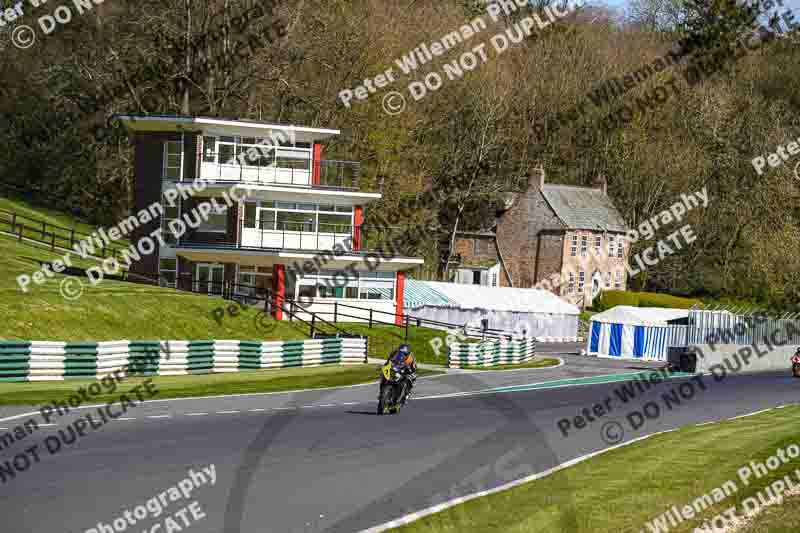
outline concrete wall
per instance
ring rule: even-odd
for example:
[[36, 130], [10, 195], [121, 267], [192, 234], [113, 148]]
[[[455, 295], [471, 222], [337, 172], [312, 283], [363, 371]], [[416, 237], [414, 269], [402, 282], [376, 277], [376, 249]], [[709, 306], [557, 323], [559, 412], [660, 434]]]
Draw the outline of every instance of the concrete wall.
[[[708, 344], [691, 345], [689, 349], [697, 352], [697, 372], [711, 372], [713, 366], [721, 364], [729, 374], [735, 374], [777, 370], [784, 371], [789, 375], [791, 371], [791, 358], [799, 347], [793, 344], [788, 344], [784, 346], [774, 346], [771, 350], [766, 344], [757, 347], [737, 345], [715, 345], [713, 351]], [[716, 373], [722, 373], [718, 366]]]

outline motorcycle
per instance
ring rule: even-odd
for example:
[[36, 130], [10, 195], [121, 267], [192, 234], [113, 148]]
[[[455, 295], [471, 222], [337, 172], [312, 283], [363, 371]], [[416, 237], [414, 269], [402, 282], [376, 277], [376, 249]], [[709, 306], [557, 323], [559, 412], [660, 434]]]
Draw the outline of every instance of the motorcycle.
[[414, 373], [399, 366], [395, 366], [392, 362], [388, 362], [382, 367], [382, 371], [377, 410], [377, 415], [394, 414], [400, 413], [400, 408], [404, 405], [407, 399], [408, 393], [414, 380]]
[[795, 378], [800, 378], [800, 348], [791, 359], [792, 363], [792, 373]]

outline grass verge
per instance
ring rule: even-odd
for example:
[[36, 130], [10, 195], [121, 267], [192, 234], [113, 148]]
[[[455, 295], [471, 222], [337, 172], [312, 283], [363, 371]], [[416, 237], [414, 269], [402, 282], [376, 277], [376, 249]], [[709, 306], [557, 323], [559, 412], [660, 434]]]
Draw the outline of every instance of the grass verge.
[[531, 362], [522, 364], [510, 365], [484, 366], [479, 366], [469, 365], [460, 367], [460, 368], [472, 370], [490, 370], [495, 371], [537, 368], [543, 368], [555, 366], [561, 363], [560, 359], [550, 358], [544, 358]]
[[[730, 480], [737, 486], [728, 497], [704, 509], [694, 518], [660, 531], [690, 532], [734, 505], [742, 515], [742, 501], [754, 496], [772, 482], [788, 475], [796, 482], [800, 483], [794, 471], [800, 467], [800, 457], [783, 465], [761, 478], [742, 482], [736, 472], [751, 461], [764, 462], [778, 450], [800, 441], [800, 407], [794, 406], [750, 417], [702, 426], [694, 426], [657, 436], [604, 454], [539, 480], [496, 494], [468, 502], [395, 530], [405, 532], [568, 532], [576, 533], [656, 531], [646, 525], [673, 507], [681, 509]], [[787, 519], [785, 514], [772, 518], [773, 510], [767, 509], [754, 523], [748, 533], [772, 531], [797, 531], [798, 520]], [[765, 529], [759, 525], [762, 521], [777, 524], [775, 529]], [[784, 513], [792, 513], [792, 507], [784, 504]]]
[[[308, 368], [250, 371], [233, 374], [215, 374], [188, 376], [156, 376], [151, 378], [159, 393], [151, 399], [160, 399], [238, 394], [274, 392], [344, 386], [379, 381], [379, 365], [340, 366], [336, 365]], [[71, 380], [60, 382], [0, 383], [0, 405], [38, 405], [56, 401], [66, 401], [74, 391], [97, 381]], [[115, 393], [94, 396], [90, 403], [101, 403], [116, 399], [123, 393], [142, 383], [146, 378], [129, 378], [120, 383]], [[441, 372], [420, 369], [418, 376], [435, 375]]]

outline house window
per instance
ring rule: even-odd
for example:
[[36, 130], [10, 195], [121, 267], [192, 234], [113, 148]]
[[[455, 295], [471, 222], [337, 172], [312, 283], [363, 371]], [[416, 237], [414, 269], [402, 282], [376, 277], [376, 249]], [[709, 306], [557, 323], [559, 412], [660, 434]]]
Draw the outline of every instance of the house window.
[[575, 292], [575, 276], [574, 272], [569, 272], [569, 274], [568, 293], [571, 294]]
[[619, 258], [623, 258], [624, 256], [624, 241], [620, 240], [620, 241], [617, 247], [617, 257]]
[[582, 258], [587, 256], [588, 246], [588, 240], [586, 236], [582, 236], [581, 241], [581, 254]]
[[228, 215], [227, 206], [215, 205], [217, 206], [212, 206], [212, 209], [207, 219], [200, 224], [197, 229], [198, 232], [209, 233], [227, 233], [227, 221]]
[[498, 285], [498, 274], [495, 272], [493, 272], [492, 275], [492, 286], [497, 287]]
[[175, 199], [175, 205], [170, 205], [170, 203], [165, 196], [162, 196], [162, 205], [164, 209], [164, 212], [162, 216], [162, 237], [166, 245], [174, 246], [177, 242], [177, 238], [172, 232], [169, 227], [169, 223], [179, 218], [179, 211], [180, 199]]
[[475, 239], [474, 244], [474, 254], [481, 256], [486, 256], [491, 254], [491, 243], [489, 239]]
[[617, 289], [621, 289], [622, 287], [622, 271], [617, 271], [616, 274], [616, 283], [615, 288]]
[[600, 236], [596, 236], [595, 239], [595, 252], [598, 257], [601, 253], [602, 243], [602, 237]]
[[181, 180], [183, 175], [183, 143], [180, 141], [165, 141], [164, 166], [164, 179]]
[[572, 237], [571, 250], [571, 256], [576, 258], [577, 254], [577, 243], [578, 239], [577, 235], [573, 235]]
[[609, 289], [612, 287], [612, 273], [610, 272], [607, 273], [606, 282], [606, 288]]
[[609, 239], [609, 257], [614, 257], [615, 253], [616, 237], [610, 234]]
[[580, 273], [579, 271], [579, 283], [578, 287], [579, 293], [583, 293], [584, 292], [585, 284], [585, 272], [581, 271]]

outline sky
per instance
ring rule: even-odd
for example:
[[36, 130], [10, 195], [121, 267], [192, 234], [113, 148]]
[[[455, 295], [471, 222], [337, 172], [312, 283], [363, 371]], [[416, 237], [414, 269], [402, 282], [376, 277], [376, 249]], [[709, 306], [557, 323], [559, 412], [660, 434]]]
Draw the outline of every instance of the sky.
[[[800, 0], [783, 0], [784, 6], [781, 11], [782, 13], [788, 9], [792, 9], [795, 15], [795, 20], [800, 24]], [[595, 0], [599, 3], [604, 3], [612, 7], [622, 9], [626, 9], [629, 4], [629, 0]]]

